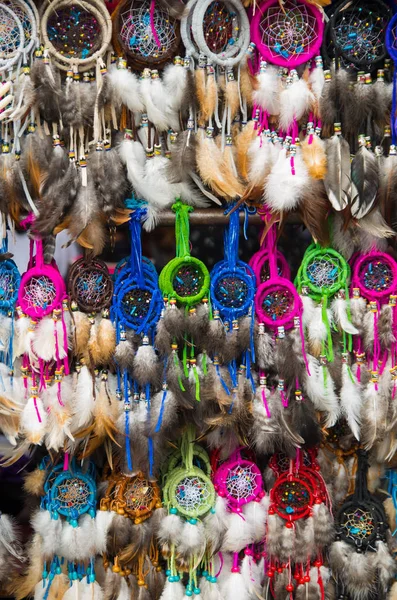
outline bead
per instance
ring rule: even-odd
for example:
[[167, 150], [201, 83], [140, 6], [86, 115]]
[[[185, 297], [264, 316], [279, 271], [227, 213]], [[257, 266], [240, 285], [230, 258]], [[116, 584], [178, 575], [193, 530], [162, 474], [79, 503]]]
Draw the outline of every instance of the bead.
[[289, 592], [293, 592], [294, 588], [293, 584], [289, 584], [286, 586], [286, 590]]

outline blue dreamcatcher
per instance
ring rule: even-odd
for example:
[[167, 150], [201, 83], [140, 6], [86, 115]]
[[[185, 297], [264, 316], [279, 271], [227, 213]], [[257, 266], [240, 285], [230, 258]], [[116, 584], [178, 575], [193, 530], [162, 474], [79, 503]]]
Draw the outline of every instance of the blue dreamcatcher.
[[0, 319], [1, 325], [0, 329], [1, 333], [0, 340], [0, 362], [5, 363], [11, 372], [13, 369], [13, 353], [14, 331], [14, 317], [16, 304], [21, 277], [16, 264], [11, 258], [8, 258], [8, 246], [7, 237], [3, 238], [0, 250], [0, 256], [5, 257], [0, 262]]

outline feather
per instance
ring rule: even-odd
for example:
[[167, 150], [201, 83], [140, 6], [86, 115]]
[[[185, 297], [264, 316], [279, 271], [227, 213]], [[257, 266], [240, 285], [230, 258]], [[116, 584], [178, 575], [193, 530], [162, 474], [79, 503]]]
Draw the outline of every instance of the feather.
[[316, 410], [327, 413], [326, 426], [331, 427], [336, 423], [340, 413], [340, 409], [337, 396], [335, 392], [335, 386], [332, 378], [326, 366], [321, 365], [319, 361], [310, 355], [308, 355], [308, 360], [310, 376], [305, 370], [304, 381], [303, 379], [304, 388], [308, 397], [312, 402]]
[[280, 559], [284, 562], [288, 562], [293, 557], [296, 537], [295, 534], [295, 527], [287, 527], [286, 525], [291, 525], [291, 523], [288, 523], [283, 526], [280, 532], [280, 548], [279, 555]]
[[277, 161], [272, 169], [265, 185], [264, 194], [264, 200], [271, 210], [275, 212], [282, 212], [296, 209], [303, 197], [310, 183], [307, 169], [298, 150], [294, 157], [287, 157], [287, 150], [281, 150]]
[[92, 422], [95, 404], [94, 391], [94, 382], [87, 366], [83, 364], [80, 368], [77, 378], [77, 381], [73, 397], [73, 424], [72, 431], [77, 431], [90, 426]]
[[196, 524], [192, 524], [188, 520], [183, 526], [180, 543], [178, 545], [177, 550], [178, 554], [182, 555], [188, 562], [193, 558], [198, 561], [203, 555], [205, 550], [206, 542], [205, 532], [203, 523], [198, 520]]
[[24, 576], [19, 576], [15, 575], [10, 581], [8, 585], [8, 592], [12, 594], [17, 600], [22, 600], [33, 593], [33, 591], [41, 579], [43, 570], [41, 546], [41, 536], [35, 533], [32, 537], [29, 543], [27, 552], [29, 563], [28, 567], [24, 569]]
[[128, 189], [128, 185], [121, 159], [115, 147], [110, 149], [110, 144], [105, 144], [105, 151], [100, 144], [97, 144], [97, 149], [89, 154], [87, 164], [89, 175], [94, 187], [99, 207], [101, 208], [105, 215], [111, 217], [116, 210], [124, 208], [124, 202]]
[[396, 340], [393, 329], [393, 322], [394, 318], [393, 311], [393, 306], [389, 304], [382, 305], [379, 315], [378, 322], [378, 334], [381, 345], [384, 350], [388, 350]]
[[97, 554], [102, 554], [106, 553], [107, 549], [107, 540], [112, 523], [115, 516], [115, 512], [99, 510], [96, 514], [95, 521], [95, 546]]
[[302, 325], [304, 329], [308, 328], [312, 319], [316, 316], [316, 310], [315, 310], [317, 306], [313, 299], [305, 294], [300, 296], [302, 303], [303, 307], [302, 318]]
[[376, 441], [384, 435], [386, 429], [387, 413], [387, 403], [381, 394], [379, 390], [377, 390], [375, 384], [370, 382], [365, 389], [363, 393], [361, 438], [364, 448], [368, 450], [372, 448]]
[[35, 496], [40, 496], [44, 495], [44, 482], [46, 478], [46, 471], [43, 469], [37, 468], [31, 472], [26, 474], [24, 478], [23, 489], [29, 494]]
[[340, 393], [341, 409], [346, 419], [353, 434], [358, 441], [360, 438], [361, 412], [362, 407], [361, 394], [361, 389], [348, 364], [342, 364], [342, 387]]
[[315, 547], [320, 553], [325, 548], [327, 548], [333, 540], [335, 533], [335, 528], [332, 516], [327, 506], [323, 503], [315, 504], [313, 508], [314, 543]]
[[189, 181], [190, 177], [189, 173], [195, 171], [196, 135], [191, 135], [191, 131], [184, 131], [186, 132], [179, 133], [171, 148], [171, 158], [166, 168], [166, 176], [170, 183], [179, 183], [185, 181]]
[[99, 206], [93, 182], [90, 178], [87, 186], [81, 186], [77, 195], [76, 199], [70, 212], [70, 217], [68, 221], [68, 229], [74, 240], [78, 238], [88, 226], [92, 228], [92, 222], [98, 218], [99, 212]]
[[230, 513], [227, 520], [227, 529], [224, 536], [221, 548], [222, 552], [239, 552], [247, 546], [254, 543], [256, 533], [253, 528], [251, 523], [246, 520], [242, 519], [240, 515], [235, 513]]
[[160, 522], [158, 529], [156, 532], [160, 544], [169, 545], [174, 544], [177, 548], [181, 541], [182, 537], [183, 527], [183, 523], [179, 516], [174, 514], [170, 513]]
[[255, 355], [257, 367], [261, 370], [266, 371], [274, 365], [275, 351], [274, 341], [270, 334], [266, 332], [264, 326], [256, 323], [255, 332]]
[[377, 198], [379, 186], [379, 169], [377, 160], [374, 154], [363, 145], [362, 145], [354, 157], [351, 164], [351, 180], [357, 190], [357, 196], [352, 197], [351, 211], [353, 216], [358, 219], [362, 218], [366, 215], [374, 208]]
[[116, 363], [121, 371], [126, 370], [132, 374], [135, 354], [135, 349], [130, 341], [126, 339], [120, 341], [116, 347], [114, 355], [114, 359]]
[[102, 590], [98, 582], [94, 581], [95, 582], [83, 584], [83, 588], [80, 600], [102, 600], [103, 596]]
[[301, 146], [302, 156], [311, 178], [317, 180], [322, 180], [325, 178], [327, 171], [327, 157], [325, 148], [326, 148], [325, 142], [317, 135], [311, 134], [305, 138]]
[[56, 359], [56, 350], [55, 327], [52, 316], [43, 317], [35, 329], [32, 345], [36, 356], [46, 362]]
[[21, 416], [21, 430], [29, 442], [33, 444], [41, 444], [44, 436], [47, 423], [47, 415], [40, 397], [30, 397], [27, 402]]
[[138, 349], [135, 355], [133, 366], [134, 377], [140, 385], [144, 385], [148, 383], [158, 384], [160, 379], [159, 366], [159, 362], [154, 349], [149, 343], [143, 343]]
[[376, 560], [375, 558], [378, 573], [378, 577], [382, 588], [385, 594], [389, 588], [392, 581], [395, 575], [395, 561], [389, 552], [386, 543], [380, 540], [376, 541]]
[[325, 79], [322, 61], [320, 57], [316, 57], [316, 67], [310, 72], [309, 79], [309, 83], [310, 89], [313, 94], [315, 101], [315, 115], [319, 118], [319, 107], [324, 88], [325, 83]]
[[305, 225], [316, 242], [324, 247], [329, 245], [330, 241], [328, 218], [331, 207], [326, 194], [323, 181], [311, 180], [308, 186], [304, 192], [303, 196], [299, 205], [299, 213]]
[[255, 539], [254, 541], [259, 543], [265, 539], [267, 515], [270, 502], [269, 496], [264, 496], [260, 502], [256, 501], [245, 504], [243, 508], [243, 516], [249, 523], [255, 533]]
[[260, 66], [260, 71], [256, 78], [255, 89], [253, 92], [253, 103], [264, 110], [270, 115], [278, 115], [280, 111], [280, 78], [278, 73], [278, 69], [266, 63], [265, 61], [261, 61]]
[[163, 591], [161, 595], [160, 600], [184, 600], [184, 587], [180, 581], [174, 581], [170, 582], [169, 578], [167, 578]]
[[272, 159], [273, 155], [272, 151], [272, 142], [266, 137], [260, 136], [256, 136], [250, 145], [248, 151], [248, 160], [249, 164], [248, 169], [248, 182], [252, 188], [258, 187], [262, 190], [265, 181], [272, 167], [273, 163]]
[[31, 521], [34, 531], [41, 536], [41, 557], [45, 560], [51, 560], [56, 554], [59, 547], [59, 541], [62, 530], [62, 522], [58, 519], [52, 519], [50, 511], [39, 509], [34, 514]]
[[100, 350], [101, 357], [100, 364], [105, 365], [109, 364], [113, 357], [116, 347], [116, 333], [113, 325], [111, 321], [107, 316], [103, 316], [99, 324], [97, 335], [97, 343]]
[[[395, 237], [395, 232], [389, 226], [384, 219], [379, 209], [377, 207], [368, 214], [357, 222], [357, 227], [363, 231], [363, 233], [372, 238], [379, 238], [381, 239]], [[368, 243], [369, 247], [366, 251], [370, 251], [377, 240], [373, 240], [372, 243]]]
[[168, 123], [165, 111], [161, 110], [158, 105], [155, 104], [153, 100], [152, 89], [151, 69], [144, 69], [140, 82], [140, 94], [149, 120], [156, 128], [159, 132], [168, 131]]
[[[174, 57], [174, 63], [166, 66], [163, 73], [162, 78], [167, 97], [167, 103], [173, 111], [179, 112], [182, 108], [186, 93], [186, 89], [188, 84], [188, 69], [183, 66], [182, 59], [179, 57]], [[183, 7], [183, 3], [179, 3]]]
[[367, 303], [365, 299], [360, 296], [355, 297], [354, 293], [350, 301], [350, 311], [352, 324], [355, 326], [361, 336], [362, 331], [362, 327], [364, 318], [367, 313]]
[[[218, 552], [222, 544], [223, 537], [225, 533], [227, 515], [226, 510], [226, 500], [218, 496], [214, 511], [210, 511], [207, 516], [203, 519], [205, 538], [206, 536], [206, 548], [213, 556]], [[220, 507], [220, 503], [224, 503], [222, 509]]]
[[292, 428], [300, 437], [304, 439], [307, 447], [312, 447], [318, 445], [321, 441], [322, 437], [321, 430], [318, 423], [312, 406], [309, 401], [295, 401], [292, 407], [291, 418]]
[[30, 73], [30, 77], [35, 91], [36, 101], [42, 116], [48, 123], [55, 122], [59, 122], [60, 116], [61, 94], [62, 94], [61, 77], [59, 70], [53, 67], [50, 61], [39, 59], [33, 61]]
[[340, 296], [334, 298], [331, 304], [331, 310], [335, 324], [344, 332], [353, 335], [357, 335], [358, 331], [349, 319], [347, 311], [347, 303], [344, 297]]
[[397, 216], [395, 213], [395, 208], [397, 200], [397, 155], [390, 155], [380, 163], [379, 181], [379, 206], [386, 223], [396, 231], [397, 225]]
[[113, 98], [119, 105], [124, 104], [132, 113], [138, 113], [143, 112], [144, 108], [140, 91], [140, 86], [138, 78], [133, 72], [125, 68], [121, 68], [120, 63], [117, 65], [111, 65], [107, 72], [107, 77], [113, 92]]
[[87, 355], [88, 344], [90, 336], [91, 326], [90, 320], [86, 314], [78, 310], [74, 310], [72, 309], [71, 313], [72, 317], [73, 327], [73, 352], [76, 357], [81, 357]]
[[238, 572], [231, 572], [223, 583], [221, 588], [222, 594], [222, 598], [225, 600], [235, 600], [237, 597], [240, 600], [250, 600], [251, 596], [247, 588], [245, 580], [242, 574]]
[[50, 585], [49, 590], [48, 596], [48, 600], [62, 600], [65, 594], [68, 589], [70, 584], [69, 579], [65, 574], [61, 573], [62, 574], [56, 574]]
[[200, 588], [202, 597], [206, 600], [224, 600], [221, 592], [220, 587], [217, 581], [213, 582], [208, 578], [202, 577], [200, 581]]
[[[321, 305], [317, 305], [315, 309], [311, 320], [310, 321], [308, 329], [308, 338], [313, 355], [318, 357], [322, 353], [323, 344], [327, 341], [328, 331], [327, 326], [323, 318], [323, 310]], [[329, 326], [330, 328], [332, 325], [332, 314], [329, 308], [327, 310], [327, 314]]]
[[295, 69], [290, 72], [291, 83], [286, 86], [280, 93], [280, 110], [279, 123], [282, 130], [287, 131], [292, 125], [294, 120], [299, 121], [308, 111], [314, 100], [314, 97], [307, 84], [303, 78], [299, 79]]
[[340, 135], [334, 134], [331, 138], [326, 141], [327, 171], [324, 181], [327, 194], [334, 210], [339, 211], [344, 210], [349, 203], [349, 199], [355, 197], [356, 191], [352, 184], [351, 175], [350, 150], [348, 142]]
[[391, 587], [389, 594], [388, 592], [387, 600], [396, 600], [397, 598], [397, 582], [394, 582]]
[[251, 120], [245, 125], [237, 136], [235, 143], [236, 151], [236, 160], [238, 172], [242, 179], [246, 180], [248, 179], [249, 161], [249, 149], [252, 142], [257, 136], [257, 133], [255, 129], [255, 121]]

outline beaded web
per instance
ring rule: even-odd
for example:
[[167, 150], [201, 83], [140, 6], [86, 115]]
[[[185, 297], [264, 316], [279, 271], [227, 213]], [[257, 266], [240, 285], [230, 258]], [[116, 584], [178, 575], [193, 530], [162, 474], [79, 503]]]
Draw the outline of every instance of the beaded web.
[[15, 300], [16, 294], [18, 290], [19, 278], [16, 273], [14, 269], [3, 268], [5, 267], [0, 265], [0, 305], [8, 305]]
[[334, 42], [339, 51], [343, 52], [344, 56], [354, 62], [360, 62], [369, 64], [374, 62], [384, 54], [384, 36], [386, 20], [379, 15], [376, 11], [369, 10], [361, 5], [356, 8], [353, 7], [349, 10], [338, 12], [335, 16], [333, 27]]
[[252, 466], [246, 465], [239, 465], [229, 471], [226, 480], [226, 486], [229, 496], [238, 501], [251, 499], [251, 497], [255, 495], [258, 487], [258, 473], [253, 471]]
[[341, 527], [344, 531], [346, 537], [354, 541], [357, 540], [366, 540], [373, 534], [375, 527], [373, 515], [370, 511], [365, 511], [359, 508], [358, 508], [348, 513], [344, 513], [343, 520], [341, 523]]
[[147, 317], [151, 304], [152, 294], [149, 290], [145, 289], [134, 288], [126, 293], [123, 297], [121, 303], [122, 310], [125, 317], [138, 323], [138, 324]]
[[282, 56], [286, 61], [293, 60], [298, 56], [308, 55], [308, 60], [312, 55], [311, 48], [318, 38], [316, 18], [309, 12], [304, 4], [297, 3], [291, 0], [288, 0], [283, 3], [282, 9], [279, 5], [269, 8], [260, 22], [261, 41], [268, 49], [272, 57]]
[[150, 15], [150, 2], [145, 0], [141, 3], [133, 2], [128, 9], [121, 14], [120, 38], [125, 48], [135, 54], [145, 57], [159, 58], [168, 53], [170, 49], [176, 41], [175, 22], [166, 11], [162, 9], [156, 4], [153, 17], [153, 23], [155, 34], [152, 30]]
[[224, 2], [212, 2], [207, 9], [204, 17], [203, 26], [203, 30], [206, 43], [209, 49], [215, 54], [223, 52], [229, 44], [232, 45], [236, 39], [236, 32], [238, 28], [237, 18], [235, 13], [229, 11]]
[[136, 478], [128, 482], [124, 492], [124, 497], [127, 507], [130, 511], [138, 513], [150, 509], [154, 498], [154, 489], [146, 479]]
[[387, 292], [395, 283], [392, 269], [388, 263], [378, 259], [369, 259], [361, 265], [359, 273], [359, 278], [362, 284], [367, 290], [379, 292]]
[[102, 39], [101, 32], [101, 28], [95, 16], [78, 5], [72, 5], [66, 7], [60, 8], [53, 12], [48, 19], [47, 29], [47, 33], [49, 40], [57, 51], [67, 58], [85, 59], [93, 54], [100, 48]]
[[187, 512], [194, 513], [202, 506], [206, 504], [210, 498], [211, 495], [206, 482], [198, 476], [188, 476], [181, 480], [178, 484], [175, 491], [175, 497], [178, 504], [181, 507]]
[[89, 486], [84, 480], [77, 477], [73, 477], [63, 481], [57, 488], [57, 493], [54, 498], [59, 504], [58, 510], [62, 510], [66, 512], [75, 509], [79, 512], [82, 512], [87, 505], [91, 494]]
[[101, 269], [97, 269], [89, 268], [80, 272], [75, 281], [74, 292], [75, 299], [78, 305], [86, 307], [88, 306], [95, 310], [98, 306], [100, 309], [107, 300], [110, 301], [110, 295], [112, 291], [111, 281]]
[[[260, 279], [261, 283], [268, 281], [271, 278], [269, 261], [267, 260], [263, 262], [260, 273]], [[278, 276], [282, 277], [284, 275], [284, 271], [282, 262], [278, 259], [277, 262], [277, 272]]]
[[37, 277], [32, 277], [24, 287], [23, 297], [28, 307], [34, 309], [38, 313], [45, 309], [53, 303], [56, 297], [57, 293], [54, 283], [50, 278], [44, 275]]
[[0, 59], [4, 60], [19, 50], [21, 42], [19, 29], [17, 25], [17, 21], [13, 18], [13, 16], [4, 10], [3, 11], [0, 5]]
[[204, 275], [201, 269], [193, 263], [186, 264], [182, 264], [177, 270], [174, 275], [172, 286], [176, 294], [182, 297], [195, 296], [199, 294], [202, 288], [204, 281]]
[[266, 294], [262, 302], [262, 309], [264, 314], [270, 319], [276, 322], [286, 317], [294, 311], [295, 303], [295, 299], [292, 293], [289, 289], [277, 286], [277, 287], [270, 288], [269, 292]]
[[311, 499], [307, 486], [297, 479], [286, 479], [273, 488], [273, 498], [277, 506], [277, 510], [285, 519], [306, 511], [308, 505]]
[[326, 254], [315, 255], [308, 263], [306, 269], [306, 275], [313, 286], [317, 288], [319, 292], [325, 291], [333, 286], [342, 279], [342, 269], [338, 259], [334, 256], [324, 253]]
[[243, 306], [246, 300], [248, 292], [248, 287], [247, 283], [236, 275], [230, 276], [231, 275], [220, 278], [217, 282], [214, 292], [215, 298], [222, 306], [230, 308], [239, 308]]
[[28, 46], [31, 38], [32, 30], [32, 25], [28, 13], [23, 9], [21, 5], [11, 0], [5, 0], [4, 3], [7, 6], [13, 11], [21, 22], [23, 28], [25, 39], [25, 47]]

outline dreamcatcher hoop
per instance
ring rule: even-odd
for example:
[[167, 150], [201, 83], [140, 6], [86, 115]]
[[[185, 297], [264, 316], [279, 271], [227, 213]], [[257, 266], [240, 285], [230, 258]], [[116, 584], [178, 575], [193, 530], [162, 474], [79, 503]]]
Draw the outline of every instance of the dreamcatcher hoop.
[[20, 286], [21, 278], [19, 271], [14, 261], [8, 259], [0, 262], [0, 310], [8, 311], [13, 308], [17, 299], [19, 286]]
[[309, 516], [314, 499], [309, 484], [303, 479], [290, 473], [284, 473], [278, 477], [270, 492], [271, 506], [278, 516], [287, 521], [294, 521]]
[[82, 67], [86, 69], [92, 66], [104, 55], [108, 48], [111, 41], [112, 27], [112, 22], [110, 16], [105, 7], [99, 0], [79, 0], [78, 4], [79, 8], [91, 14], [98, 23], [100, 30], [102, 34], [100, 47], [92, 54], [83, 58], [68, 57], [59, 52], [49, 39], [48, 30], [49, 19], [53, 13], [65, 7], [69, 8], [73, 6], [70, 0], [52, 0], [43, 14], [41, 21], [41, 33], [45, 46], [53, 57], [57, 66], [61, 69], [67, 71], [73, 66]]
[[[192, 453], [193, 457], [192, 456], [193, 466], [194, 466], [205, 472], [209, 478], [211, 474], [211, 464], [210, 464], [207, 452], [200, 446], [197, 444], [193, 445]], [[181, 454], [179, 449], [176, 449], [169, 458], [166, 469], [167, 472], [171, 472], [182, 467], [183, 461]]]
[[350, 269], [348, 264], [344, 258], [336, 251], [331, 248], [323, 248], [317, 247], [307, 253], [303, 259], [300, 271], [300, 282], [302, 286], [307, 286], [317, 297], [330, 296], [335, 294], [341, 289], [345, 287], [348, 278], [350, 274]]
[[[288, 68], [294, 68], [308, 61], [318, 54], [321, 47], [324, 28], [324, 24], [321, 12], [316, 6], [303, 0], [286, 0], [281, 7], [278, 0], [268, 0], [257, 9], [251, 21], [251, 38], [264, 60], [275, 65]], [[301, 35], [309, 35], [309, 32], [315, 38], [308, 41], [303, 39]], [[265, 44], [263, 35], [268, 39]], [[290, 44], [290, 48], [285, 48], [286, 44]]]
[[225, 462], [219, 467], [214, 476], [214, 486], [219, 496], [226, 498], [228, 506], [234, 511], [241, 512], [241, 507], [250, 502], [259, 500], [264, 496], [262, 475], [259, 469], [254, 462], [238, 458], [237, 460], [233, 459]]
[[[187, 470], [183, 468], [176, 469], [174, 473], [170, 475], [170, 480], [167, 486], [167, 502], [182, 515], [190, 519], [196, 519], [203, 516], [209, 512], [214, 505], [215, 501], [215, 490], [211, 481], [203, 471], [195, 466]], [[164, 497], [166, 492], [163, 490]]]
[[69, 470], [60, 473], [56, 478], [50, 490], [50, 502], [48, 508], [53, 514], [58, 514], [67, 517], [72, 526], [77, 526], [79, 517], [84, 514], [89, 513], [91, 517], [95, 517], [96, 495], [96, 486], [91, 476], [84, 474], [80, 471], [73, 473]]
[[205, 55], [214, 63], [227, 67], [231, 67], [237, 65], [241, 60], [249, 47], [250, 37], [249, 21], [245, 9], [238, 0], [227, 0], [226, 6], [231, 6], [239, 18], [240, 36], [232, 42], [233, 55], [230, 55], [227, 49], [219, 53], [213, 52], [208, 46], [205, 37], [204, 26], [206, 13], [213, 0], [203, 0], [195, 4], [193, 8], [192, 27], [193, 36], [201, 53]]
[[[180, 34], [179, 21], [170, 16], [167, 11], [152, 0], [122, 0], [112, 14], [113, 28], [113, 35], [112, 40], [115, 51], [120, 55], [126, 55], [133, 66], [138, 69], [148, 68], [160, 68], [170, 61], [177, 52], [180, 42]], [[138, 20], [134, 20], [136, 10], [139, 16]], [[165, 41], [169, 46], [165, 49]]]
[[[255, 274], [257, 286], [267, 281], [271, 278], [269, 261], [270, 262], [268, 249], [262, 248], [252, 256], [249, 262], [250, 267], [252, 268]], [[290, 279], [290, 268], [287, 261], [282, 253], [277, 250], [276, 253], [276, 259], [277, 273], [281, 278]]]
[[354, 262], [352, 282], [352, 286], [359, 289], [361, 294], [364, 298], [381, 300], [386, 298], [391, 294], [395, 293], [397, 286], [397, 263], [387, 254], [379, 252], [374, 252], [361, 256]]
[[268, 281], [261, 284], [257, 289], [255, 297], [255, 310], [259, 321], [268, 327], [273, 329], [279, 327], [289, 328], [293, 326], [295, 317], [301, 315], [302, 311], [302, 302], [293, 284], [286, 279], [280, 278], [273, 278]]
[[71, 301], [74, 301], [82, 312], [91, 313], [98, 312], [110, 306], [113, 293], [113, 283], [105, 262], [97, 260], [91, 262], [80, 259], [81, 262], [72, 269], [69, 278], [68, 292]]
[[159, 319], [163, 306], [163, 302], [160, 290], [157, 286], [151, 286], [146, 283], [138, 284], [135, 280], [126, 279], [123, 284], [119, 287], [115, 298], [118, 321], [121, 325], [132, 329], [138, 334], [150, 328]]
[[116, 482], [117, 489], [114, 494], [115, 496], [111, 503], [111, 509], [118, 513], [133, 519], [135, 524], [137, 525], [148, 519], [156, 508], [162, 507], [160, 490], [156, 482], [147, 480], [143, 474], [140, 472], [131, 477], [123, 476], [120, 478], [120, 482]]
[[44, 317], [60, 306], [66, 295], [66, 291], [65, 284], [57, 268], [51, 265], [44, 265], [42, 251], [42, 242], [37, 240], [36, 266], [29, 269], [22, 276], [18, 293], [18, 303], [23, 313], [32, 318]]
[[[336, 8], [329, 22], [329, 32], [334, 48], [335, 58], [341, 56], [356, 67], [374, 68], [386, 58], [385, 40], [384, 32], [390, 17], [390, 8], [381, 0], [374, 2], [362, 2], [358, 0], [343, 0]], [[379, 46], [375, 43], [381, 39]], [[348, 21], [346, 16], [351, 17]]]
[[20, 20], [23, 27], [25, 44], [22, 52], [26, 55], [30, 53], [33, 48], [38, 42], [38, 37], [37, 20], [32, 6], [23, 0], [7, 0], [6, 4], [12, 9]]
[[[23, 27], [19, 18], [11, 8], [1, 3], [0, 10], [0, 20], [4, 32], [2, 36], [3, 43], [0, 47], [0, 72], [4, 72], [10, 69], [19, 59], [22, 53], [23, 53], [25, 40]], [[7, 53], [3, 46], [4, 42], [4, 39], [6, 39], [7, 31], [17, 33], [19, 40], [16, 44], [13, 44], [14, 48]], [[9, 20], [13, 21], [14, 24], [8, 26], [7, 30], [4, 29], [7, 27], [7, 15]], [[3, 16], [1, 16], [1, 11], [3, 11]], [[3, 58], [5, 54], [7, 58]]]

